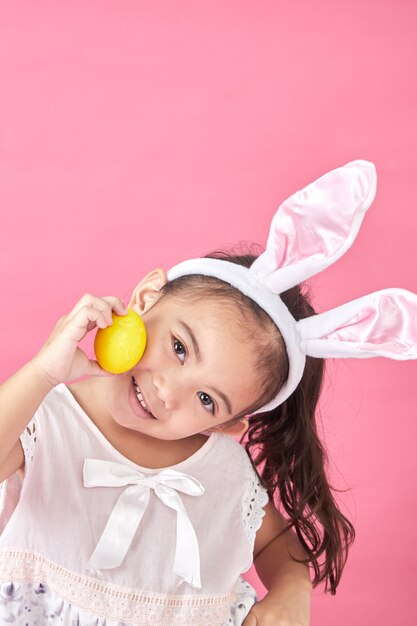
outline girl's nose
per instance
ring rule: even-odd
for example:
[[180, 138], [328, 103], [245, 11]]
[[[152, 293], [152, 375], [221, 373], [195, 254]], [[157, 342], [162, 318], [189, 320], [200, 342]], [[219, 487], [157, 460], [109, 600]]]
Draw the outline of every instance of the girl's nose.
[[164, 405], [167, 410], [171, 410], [175, 407], [176, 398], [178, 397], [178, 393], [177, 384], [174, 379], [172, 375], [170, 376], [167, 372], [163, 374], [159, 372], [153, 375], [152, 380], [158, 398]]

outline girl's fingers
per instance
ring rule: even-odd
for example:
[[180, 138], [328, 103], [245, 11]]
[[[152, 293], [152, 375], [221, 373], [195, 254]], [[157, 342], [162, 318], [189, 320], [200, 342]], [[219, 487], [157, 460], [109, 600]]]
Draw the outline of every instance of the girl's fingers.
[[45, 343], [35, 358], [38, 364], [42, 369], [55, 384], [77, 378], [84, 375], [99, 376], [106, 376], [110, 375], [100, 367], [97, 362], [88, 358], [78, 344], [93, 328], [106, 328], [112, 324], [112, 313], [113, 309], [117, 314], [125, 315], [127, 311], [122, 301], [116, 297], [99, 298], [90, 294], [85, 294], [68, 315], [60, 319]]
[[66, 319], [62, 329], [63, 335], [72, 341], [78, 342], [82, 340], [89, 331], [96, 327], [101, 328], [105, 328], [110, 324], [104, 313], [92, 306], [83, 306], [71, 317]]
[[127, 309], [121, 299], [115, 296], [100, 297], [87, 293], [78, 301], [67, 317], [72, 319], [78, 312], [78, 311], [85, 307], [92, 307], [102, 312], [106, 319], [107, 325], [111, 325], [112, 321], [112, 310], [118, 315], [124, 315], [127, 313]]
[[101, 368], [97, 361], [93, 360], [89, 360], [89, 369], [86, 373], [87, 376], [113, 376], [115, 375]]

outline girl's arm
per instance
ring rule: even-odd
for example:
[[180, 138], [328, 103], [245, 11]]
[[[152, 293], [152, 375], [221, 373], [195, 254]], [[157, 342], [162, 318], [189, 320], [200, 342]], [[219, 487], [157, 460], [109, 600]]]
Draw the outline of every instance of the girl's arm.
[[312, 588], [308, 566], [294, 561], [291, 555], [298, 559], [305, 559], [306, 555], [293, 531], [289, 530], [279, 537], [279, 533], [286, 525], [286, 521], [270, 501], [265, 508], [265, 514], [261, 527], [257, 532], [254, 553], [254, 562], [258, 575], [268, 591], [264, 599], [253, 606], [242, 626], [308, 626], [310, 621], [310, 608]]
[[90, 360], [78, 345], [88, 332], [97, 327], [104, 328], [112, 324], [112, 310], [123, 316], [127, 311], [122, 301], [115, 297], [100, 298], [86, 293], [69, 314], [59, 320], [50, 336], [37, 355], [0, 386], [0, 483], [23, 465], [24, 459], [19, 437], [32, 418], [45, 396], [55, 385], [87, 375], [108, 375], [94, 360]]
[[0, 386], [0, 483], [22, 466], [24, 459], [23, 451], [19, 440], [21, 434], [33, 416], [45, 396], [53, 386], [34, 362], [30, 361]]

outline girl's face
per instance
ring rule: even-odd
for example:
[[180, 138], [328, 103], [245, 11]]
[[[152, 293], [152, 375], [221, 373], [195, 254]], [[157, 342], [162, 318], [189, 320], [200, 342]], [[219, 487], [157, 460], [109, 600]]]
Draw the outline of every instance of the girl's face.
[[199, 301], [188, 303], [171, 296], [166, 296], [158, 300], [149, 294], [141, 300], [141, 293], [131, 305], [142, 315], [147, 331], [147, 345], [143, 358], [132, 371], [108, 379], [107, 406], [114, 420], [121, 425], [159, 439], [174, 440], [188, 437], [224, 424], [256, 402], [260, 394], [256, 374], [253, 342], [241, 326], [239, 315], [233, 315], [232, 309], [214, 301]]

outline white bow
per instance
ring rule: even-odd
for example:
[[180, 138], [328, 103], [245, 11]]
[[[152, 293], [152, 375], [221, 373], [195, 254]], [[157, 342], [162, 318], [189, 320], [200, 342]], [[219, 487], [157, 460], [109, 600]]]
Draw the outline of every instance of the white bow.
[[86, 567], [90, 569], [113, 569], [121, 564], [127, 552], [148, 505], [151, 488], [164, 504], [177, 512], [176, 546], [173, 571], [195, 588], [201, 588], [199, 547], [196, 535], [183, 503], [177, 491], [193, 496], [198, 496], [204, 494], [204, 488], [199, 481], [192, 477], [172, 469], [165, 469], [156, 474], [146, 475], [128, 466], [118, 463], [95, 459], [86, 459], [84, 463], [83, 476], [85, 487], [117, 487], [129, 485], [120, 495], [111, 513], [105, 528]]

